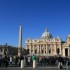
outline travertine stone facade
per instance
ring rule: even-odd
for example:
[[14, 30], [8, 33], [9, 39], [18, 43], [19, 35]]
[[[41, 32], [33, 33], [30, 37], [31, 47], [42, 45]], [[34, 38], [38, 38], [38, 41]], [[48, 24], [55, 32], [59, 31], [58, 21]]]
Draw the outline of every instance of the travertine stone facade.
[[65, 56], [70, 56], [70, 34], [67, 36], [66, 41], [67, 42], [63, 42], [60, 37], [53, 38], [51, 34], [49, 33], [51, 32], [48, 32], [47, 28], [42, 35], [41, 38], [37, 39], [32, 39], [28, 38], [25, 42], [25, 49], [28, 50], [29, 50], [29, 54], [32, 55], [34, 54], [40, 56], [52, 56], [60, 54], [60, 55]]

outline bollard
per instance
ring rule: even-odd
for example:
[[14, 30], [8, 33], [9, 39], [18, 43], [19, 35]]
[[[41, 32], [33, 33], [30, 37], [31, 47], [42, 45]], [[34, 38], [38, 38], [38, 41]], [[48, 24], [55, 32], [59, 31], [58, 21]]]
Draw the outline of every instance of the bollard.
[[60, 70], [60, 62], [58, 62], [58, 67]]
[[21, 60], [21, 68], [24, 68], [24, 60]]
[[33, 60], [33, 68], [36, 68], [36, 60]]

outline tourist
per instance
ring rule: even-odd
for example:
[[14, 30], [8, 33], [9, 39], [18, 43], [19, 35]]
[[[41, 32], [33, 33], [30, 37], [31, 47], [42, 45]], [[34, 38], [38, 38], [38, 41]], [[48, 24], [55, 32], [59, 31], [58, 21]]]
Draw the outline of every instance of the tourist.
[[66, 69], [68, 69], [68, 59], [66, 62]]
[[10, 65], [12, 65], [12, 60], [13, 62], [12, 56], [10, 56]]
[[4, 58], [4, 63], [5, 67], [8, 67], [8, 59], [6, 55]]
[[63, 59], [60, 55], [58, 58], [59, 63], [58, 61], [58, 68], [63, 69], [63, 63], [62, 65]]
[[29, 55], [28, 60], [28, 65], [30, 65], [31, 59]]
[[1, 66], [2, 57], [0, 55], [0, 68]]

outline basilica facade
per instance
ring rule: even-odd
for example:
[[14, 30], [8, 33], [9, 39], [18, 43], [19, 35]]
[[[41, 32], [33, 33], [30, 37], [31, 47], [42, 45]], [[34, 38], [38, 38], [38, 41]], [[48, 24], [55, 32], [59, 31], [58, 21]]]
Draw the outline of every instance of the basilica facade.
[[68, 35], [65, 42], [62, 41], [60, 37], [53, 38], [51, 34], [48, 30], [49, 29], [45, 29], [45, 30], [39, 39], [29, 39], [31, 38], [26, 39], [25, 44], [25, 49], [28, 50], [29, 54], [30, 55], [34, 55], [32, 54], [39, 56], [50, 56], [61, 55], [65, 57], [66, 56], [70, 56], [70, 34], [68, 34]]

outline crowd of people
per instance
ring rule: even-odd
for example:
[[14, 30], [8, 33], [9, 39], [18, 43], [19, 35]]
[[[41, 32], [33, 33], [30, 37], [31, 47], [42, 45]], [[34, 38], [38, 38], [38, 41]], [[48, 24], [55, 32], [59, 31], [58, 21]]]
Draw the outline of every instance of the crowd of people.
[[[37, 64], [42, 66], [43, 65], [49, 65], [53, 66], [54, 65], [58, 65], [58, 62], [62, 62], [63, 65], [65, 65], [68, 60], [68, 63], [70, 63], [70, 59], [66, 57], [62, 58], [64, 57], [58, 57], [54, 56], [56, 57], [52, 56], [48, 57], [40, 56], [36, 58], [36, 60]], [[30, 64], [31, 63], [32, 65], [32, 57], [31, 56], [27, 56], [26, 59], [26, 64]]]
[[[52, 56], [47, 57], [45, 56], [36, 56], [36, 62], [37, 66], [45, 66], [50, 65], [51, 66], [56, 65], [60, 66], [59, 65], [63, 66], [61, 65], [66, 65], [66, 66], [70, 65], [70, 59], [68, 57], [64, 57], [58, 56], [60, 57]], [[6, 56], [4, 57], [0, 56], [0, 68], [1, 66], [8, 67], [9, 64], [10, 66], [14, 64], [15, 65], [16, 65], [20, 66], [21, 60], [25, 60], [26, 66], [28, 65], [32, 65], [33, 61], [32, 60], [32, 56], [25, 56], [20, 58], [16, 56], [16, 57], [11, 56], [7, 57]]]
[[17, 66], [17, 65], [20, 66], [20, 62], [23, 58], [24, 57], [20, 57], [14, 56], [16, 57], [10, 56], [0, 56], [0, 67], [6, 67], [14, 65]]

